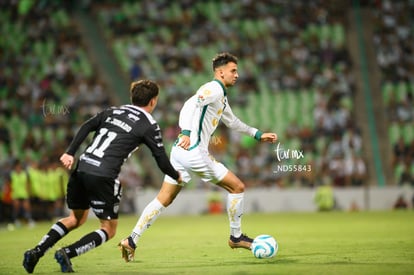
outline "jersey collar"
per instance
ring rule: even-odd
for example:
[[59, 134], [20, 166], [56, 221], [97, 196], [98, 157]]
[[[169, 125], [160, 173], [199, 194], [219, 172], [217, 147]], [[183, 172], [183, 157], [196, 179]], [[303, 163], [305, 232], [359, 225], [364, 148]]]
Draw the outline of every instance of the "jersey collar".
[[136, 112], [140, 112], [144, 113], [144, 114], [152, 124], [156, 123], [155, 119], [153, 118], [152, 114], [149, 113], [145, 110], [138, 106], [137, 106], [130, 104], [126, 104], [128, 105], [123, 105], [123, 107], [131, 110], [132, 109]]
[[227, 96], [227, 90], [223, 84], [222, 83], [222, 82], [216, 79], [212, 80], [215, 81], [218, 83], [219, 83], [223, 90], [224, 94], [224, 96]]

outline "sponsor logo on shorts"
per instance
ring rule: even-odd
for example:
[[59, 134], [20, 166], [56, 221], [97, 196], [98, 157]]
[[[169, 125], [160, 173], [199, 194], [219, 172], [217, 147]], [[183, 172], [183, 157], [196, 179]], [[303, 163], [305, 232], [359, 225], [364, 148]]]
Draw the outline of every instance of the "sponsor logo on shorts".
[[105, 211], [102, 209], [101, 209], [92, 208], [93, 212], [96, 214], [101, 214]]
[[102, 201], [93, 200], [92, 199], [91, 204], [96, 205], [105, 205], [106, 203]]

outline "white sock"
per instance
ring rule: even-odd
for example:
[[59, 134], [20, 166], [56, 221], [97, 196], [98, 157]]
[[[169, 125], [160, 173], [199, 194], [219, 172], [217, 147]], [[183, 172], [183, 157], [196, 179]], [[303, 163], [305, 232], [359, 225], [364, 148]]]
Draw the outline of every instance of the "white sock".
[[244, 193], [240, 193], [238, 194], [228, 194], [227, 205], [227, 211], [229, 219], [230, 225], [230, 234], [235, 237], [238, 238], [242, 234], [241, 227], [241, 218], [243, 214], [244, 208], [243, 204], [244, 198]]
[[137, 222], [130, 236], [133, 238], [135, 245], [138, 241], [141, 236], [146, 229], [149, 228], [158, 217], [165, 208], [159, 201], [156, 197], [154, 200], [153, 200], [146, 206]]

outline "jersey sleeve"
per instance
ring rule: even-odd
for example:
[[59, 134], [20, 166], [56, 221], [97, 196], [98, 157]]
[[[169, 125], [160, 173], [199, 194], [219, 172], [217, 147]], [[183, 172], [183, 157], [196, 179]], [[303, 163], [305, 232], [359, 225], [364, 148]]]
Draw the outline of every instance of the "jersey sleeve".
[[254, 137], [256, 140], [260, 140], [262, 133], [262, 132], [255, 128], [248, 125], [243, 122], [237, 117], [234, 114], [231, 109], [230, 105], [227, 105], [223, 112], [222, 118], [221, 119], [224, 124], [231, 129], [248, 135]]
[[104, 117], [104, 112], [100, 112], [82, 124], [66, 151], [67, 154], [74, 156], [79, 147], [85, 139], [89, 134], [89, 133], [97, 130], [101, 124], [102, 121]]
[[220, 86], [216, 86], [219, 84], [213, 82], [209, 82], [199, 88], [195, 95], [186, 101], [182, 108], [180, 112], [179, 121], [179, 126], [184, 134], [189, 136], [193, 125], [193, 121], [199, 121], [199, 117], [201, 113], [196, 111], [199, 110], [204, 106], [205, 106], [220, 99], [222, 95], [222, 91]]
[[158, 166], [163, 173], [168, 175], [176, 180], [180, 177], [178, 173], [171, 164], [165, 150], [162, 139], [160, 128], [156, 122], [150, 126], [144, 135], [144, 144], [150, 149], [155, 160]]
[[180, 112], [179, 119], [179, 126], [181, 129], [183, 134], [190, 136], [190, 133], [192, 129], [192, 125], [194, 117], [196, 114], [196, 110], [198, 107], [196, 101], [196, 95], [194, 95], [185, 102]]
[[215, 82], [209, 82], [199, 88], [196, 93], [197, 101], [197, 105], [200, 107], [205, 106], [220, 99], [223, 95], [223, 92], [221, 87]]

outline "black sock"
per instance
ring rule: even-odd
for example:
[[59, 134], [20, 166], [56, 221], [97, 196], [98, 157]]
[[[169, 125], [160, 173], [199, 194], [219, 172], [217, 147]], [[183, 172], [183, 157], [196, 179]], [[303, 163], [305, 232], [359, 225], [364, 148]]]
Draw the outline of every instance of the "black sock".
[[79, 241], [78, 241], [64, 248], [66, 253], [69, 258], [72, 258], [78, 256], [87, 252], [92, 249], [97, 247], [108, 240], [108, 236], [106, 232], [104, 230], [100, 229], [83, 236]]
[[47, 234], [43, 236], [42, 240], [39, 243], [35, 248], [41, 257], [45, 254], [47, 250], [54, 246], [59, 240], [69, 232], [67, 228], [60, 222], [57, 222], [52, 226], [50, 230]]

